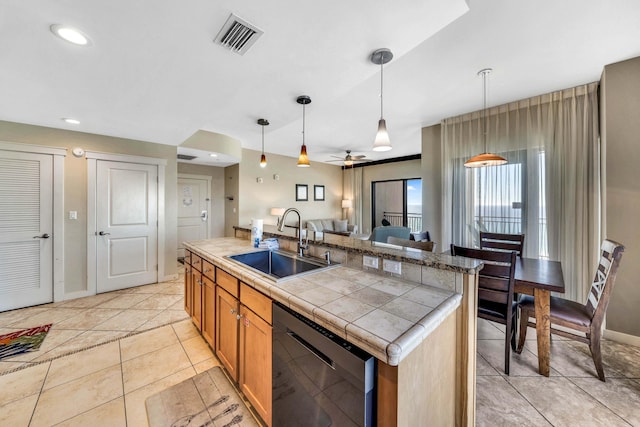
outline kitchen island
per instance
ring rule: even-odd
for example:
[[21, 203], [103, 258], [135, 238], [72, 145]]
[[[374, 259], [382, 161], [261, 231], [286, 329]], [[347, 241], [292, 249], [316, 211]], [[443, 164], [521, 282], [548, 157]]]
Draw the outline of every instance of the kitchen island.
[[[216, 347], [225, 343], [224, 330], [215, 338], [215, 325], [207, 325], [207, 314], [224, 304], [205, 304], [206, 294], [214, 292], [207, 284], [204, 270], [210, 270], [211, 281], [224, 285], [230, 276], [239, 282], [237, 303], [247, 316], [254, 314], [251, 305], [247, 310], [242, 303], [243, 292], [256, 302], [255, 293], [269, 301], [276, 301], [315, 322], [373, 355], [378, 359], [377, 391], [378, 395], [377, 425], [473, 425], [475, 408], [475, 336], [476, 332], [475, 301], [477, 274], [482, 265], [477, 261], [435, 254], [338, 236], [326, 240], [310, 243], [309, 254], [320, 259], [328, 251], [333, 262], [341, 264], [337, 267], [285, 280], [277, 281], [238, 264], [225, 256], [256, 250], [246, 238], [223, 238], [185, 243], [186, 250], [204, 265], [185, 294], [185, 305], [199, 312], [195, 321], [222, 361], [227, 356]], [[283, 249], [295, 250], [297, 245], [294, 229], [283, 233], [272, 232]], [[257, 411], [269, 425], [271, 416], [268, 398], [264, 397], [257, 405], [265, 408]], [[383, 273], [384, 260], [393, 260], [401, 265], [400, 274]], [[260, 305], [265, 313], [256, 319], [265, 321], [263, 329], [267, 330], [271, 319], [264, 300]], [[364, 257], [376, 258], [379, 268], [363, 267]]]

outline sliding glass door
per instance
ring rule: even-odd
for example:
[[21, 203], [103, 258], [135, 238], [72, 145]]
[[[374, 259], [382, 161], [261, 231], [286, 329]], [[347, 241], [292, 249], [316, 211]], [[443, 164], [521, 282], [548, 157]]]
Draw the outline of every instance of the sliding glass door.
[[422, 231], [422, 184], [421, 179], [406, 179], [372, 182], [372, 226], [390, 225], [397, 226], [406, 226], [411, 228], [411, 232], [418, 232]]

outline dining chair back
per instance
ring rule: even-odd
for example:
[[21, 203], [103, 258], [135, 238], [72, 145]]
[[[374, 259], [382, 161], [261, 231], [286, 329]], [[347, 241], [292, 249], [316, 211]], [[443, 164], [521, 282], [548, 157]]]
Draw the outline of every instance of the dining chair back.
[[413, 248], [420, 249], [426, 251], [433, 252], [435, 249], [435, 242], [429, 241], [416, 241], [408, 239], [405, 239], [393, 236], [389, 236], [387, 239], [387, 243], [400, 246]]
[[[557, 297], [552, 296], [550, 300], [550, 311], [551, 333], [582, 342], [588, 344], [590, 349], [598, 377], [601, 381], [605, 381], [600, 345], [602, 325], [616, 277], [622, 255], [624, 251], [624, 246], [614, 241], [605, 239], [601, 246], [601, 255], [589, 293], [585, 304]], [[521, 311], [520, 332], [516, 352], [521, 352], [526, 339], [526, 330], [527, 326], [535, 327], [535, 323], [529, 321], [529, 317], [535, 317], [535, 299], [530, 296], [523, 296], [518, 304]], [[554, 325], [562, 327], [566, 329], [554, 328]]]
[[518, 256], [522, 257], [524, 244], [525, 234], [513, 234], [493, 233], [484, 231], [480, 231], [480, 249], [495, 249], [507, 251], [515, 251]]
[[517, 320], [517, 313], [516, 304], [513, 299], [515, 280], [515, 273], [516, 251], [509, 252], [467, 248], [451, 244], [451, 255], [478, 259], [484, 261], [484, 265], [478, 276], [478, 317], [506, 325], [505, 342], [505, 373], [509, 376], [510, 354], [511, 348], [515, 349], [515, 344]]

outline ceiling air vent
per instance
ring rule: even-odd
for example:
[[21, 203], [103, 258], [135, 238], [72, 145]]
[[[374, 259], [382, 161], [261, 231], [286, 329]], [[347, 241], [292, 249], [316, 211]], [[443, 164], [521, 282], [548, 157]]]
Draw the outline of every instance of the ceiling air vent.
[[241, 55], [243, 55], [257, 40], [264, 32], [255, 26], [232, 14], [231, 14], [224, 25], [219, 32], [214, 41]]
[[181, 154], [177, 154], [177, 159], [180, 160], [192, 160], [196, 158], [198, 156], [187, 155]]

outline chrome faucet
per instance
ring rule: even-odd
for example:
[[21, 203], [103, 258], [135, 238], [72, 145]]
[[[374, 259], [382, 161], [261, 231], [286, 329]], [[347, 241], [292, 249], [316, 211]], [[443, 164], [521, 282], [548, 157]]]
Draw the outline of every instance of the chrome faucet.
[[289, 212], [293, 212], [297, 214], [298, 218], [298, 239], [299, 237], [298, 246], [298, 252], [299, 256], [304, 256], [304, 251], [308, 249], [308, 235], [306, 238], [306, 243], [303, 244], [302, 229], [302, 222], [300, 212], [295, 208], [289, 208], [284, 211], [279, 227], [278, 225], [278, 231], [283, 231], [285, 223], [285, 220]]

